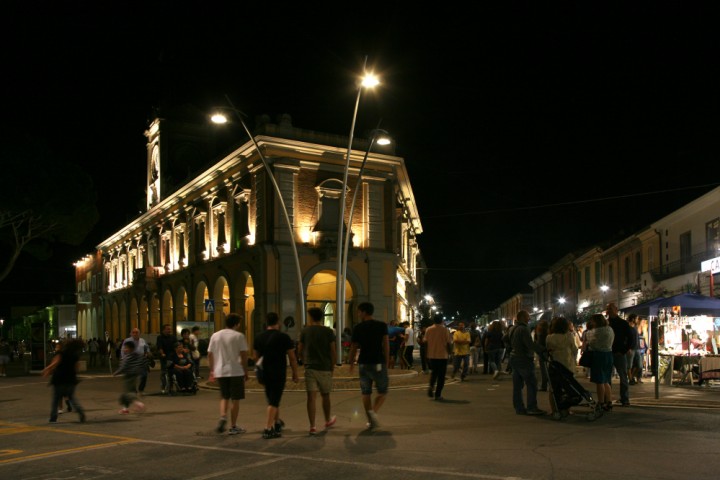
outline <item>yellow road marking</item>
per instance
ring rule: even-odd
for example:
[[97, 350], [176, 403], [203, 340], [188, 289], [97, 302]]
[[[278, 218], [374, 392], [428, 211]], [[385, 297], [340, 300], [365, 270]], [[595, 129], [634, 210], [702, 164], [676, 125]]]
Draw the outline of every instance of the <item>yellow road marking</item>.
[[12, 455], [23, 452], [21, 451], [23, 450], [12, 450], [6, 449], [8, 450], [0, 450], [0, 456], [11, 455]]
[[[27, 425], [0, 422], [0, 434], [4, 435], [17, 434], [40, 431], [70, 434], [80, 436], [97, 438], [112, 439], [112, 441], [104, 443], [96, 444], [73, 448], [20, 456], [12, 458], [0, 459], [0, 464], [5, 464], [61, 455], [114, 446], [132, 443], [142, 441], [139, 439], [130, 437], [102, 434], [46, 427], [35, 427]], [[0, 450], [0, 456], [16, 455], [23, 452], [21, 450]]]

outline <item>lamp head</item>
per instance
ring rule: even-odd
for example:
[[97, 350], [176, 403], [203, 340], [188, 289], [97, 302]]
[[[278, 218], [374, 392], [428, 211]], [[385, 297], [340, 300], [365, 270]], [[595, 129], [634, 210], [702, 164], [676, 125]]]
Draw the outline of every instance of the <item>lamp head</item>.
[[362, 78], [361, 82], [361, 86], [365, 88], [372, 88], [376, 86], [380, 83], [378, 77], [371, 73], [366, 73], [364, 77]]

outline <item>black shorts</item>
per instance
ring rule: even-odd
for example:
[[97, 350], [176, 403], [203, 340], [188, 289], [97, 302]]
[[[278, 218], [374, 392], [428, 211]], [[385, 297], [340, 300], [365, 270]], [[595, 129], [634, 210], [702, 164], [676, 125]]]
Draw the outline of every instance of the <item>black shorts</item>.
[[216, 379], [220, 387], [221, 398], [235, 400], [240, 400], [245, 398], [245, 393], [244, 376], [235, 376], [231, 377], [221, 377]]

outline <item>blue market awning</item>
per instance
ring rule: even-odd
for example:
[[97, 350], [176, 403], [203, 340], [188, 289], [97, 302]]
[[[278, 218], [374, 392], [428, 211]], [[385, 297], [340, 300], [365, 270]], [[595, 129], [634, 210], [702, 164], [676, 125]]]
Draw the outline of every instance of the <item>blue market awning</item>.
[[720, 316], [720, 299], [691, 293], [674, 295], [670, 297], [662, 297], [637, 305], [621, 309], [620, 311], [626, 314], [634, 313], [641, 316], [657, 316], [660, 309], [676, 306], [680, 306], [681, 310], [681, 315], [688, 316], [701, 315], [716, 316]]

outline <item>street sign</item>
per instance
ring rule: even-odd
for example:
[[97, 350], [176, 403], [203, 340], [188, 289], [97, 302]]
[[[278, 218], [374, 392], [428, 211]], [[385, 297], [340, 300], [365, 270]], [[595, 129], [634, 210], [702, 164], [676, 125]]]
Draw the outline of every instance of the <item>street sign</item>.
[[214, 299], [206, 299], [205, 302], [205, 312], [210, 313], [214, 313], [215, 311], [215, 306]]

